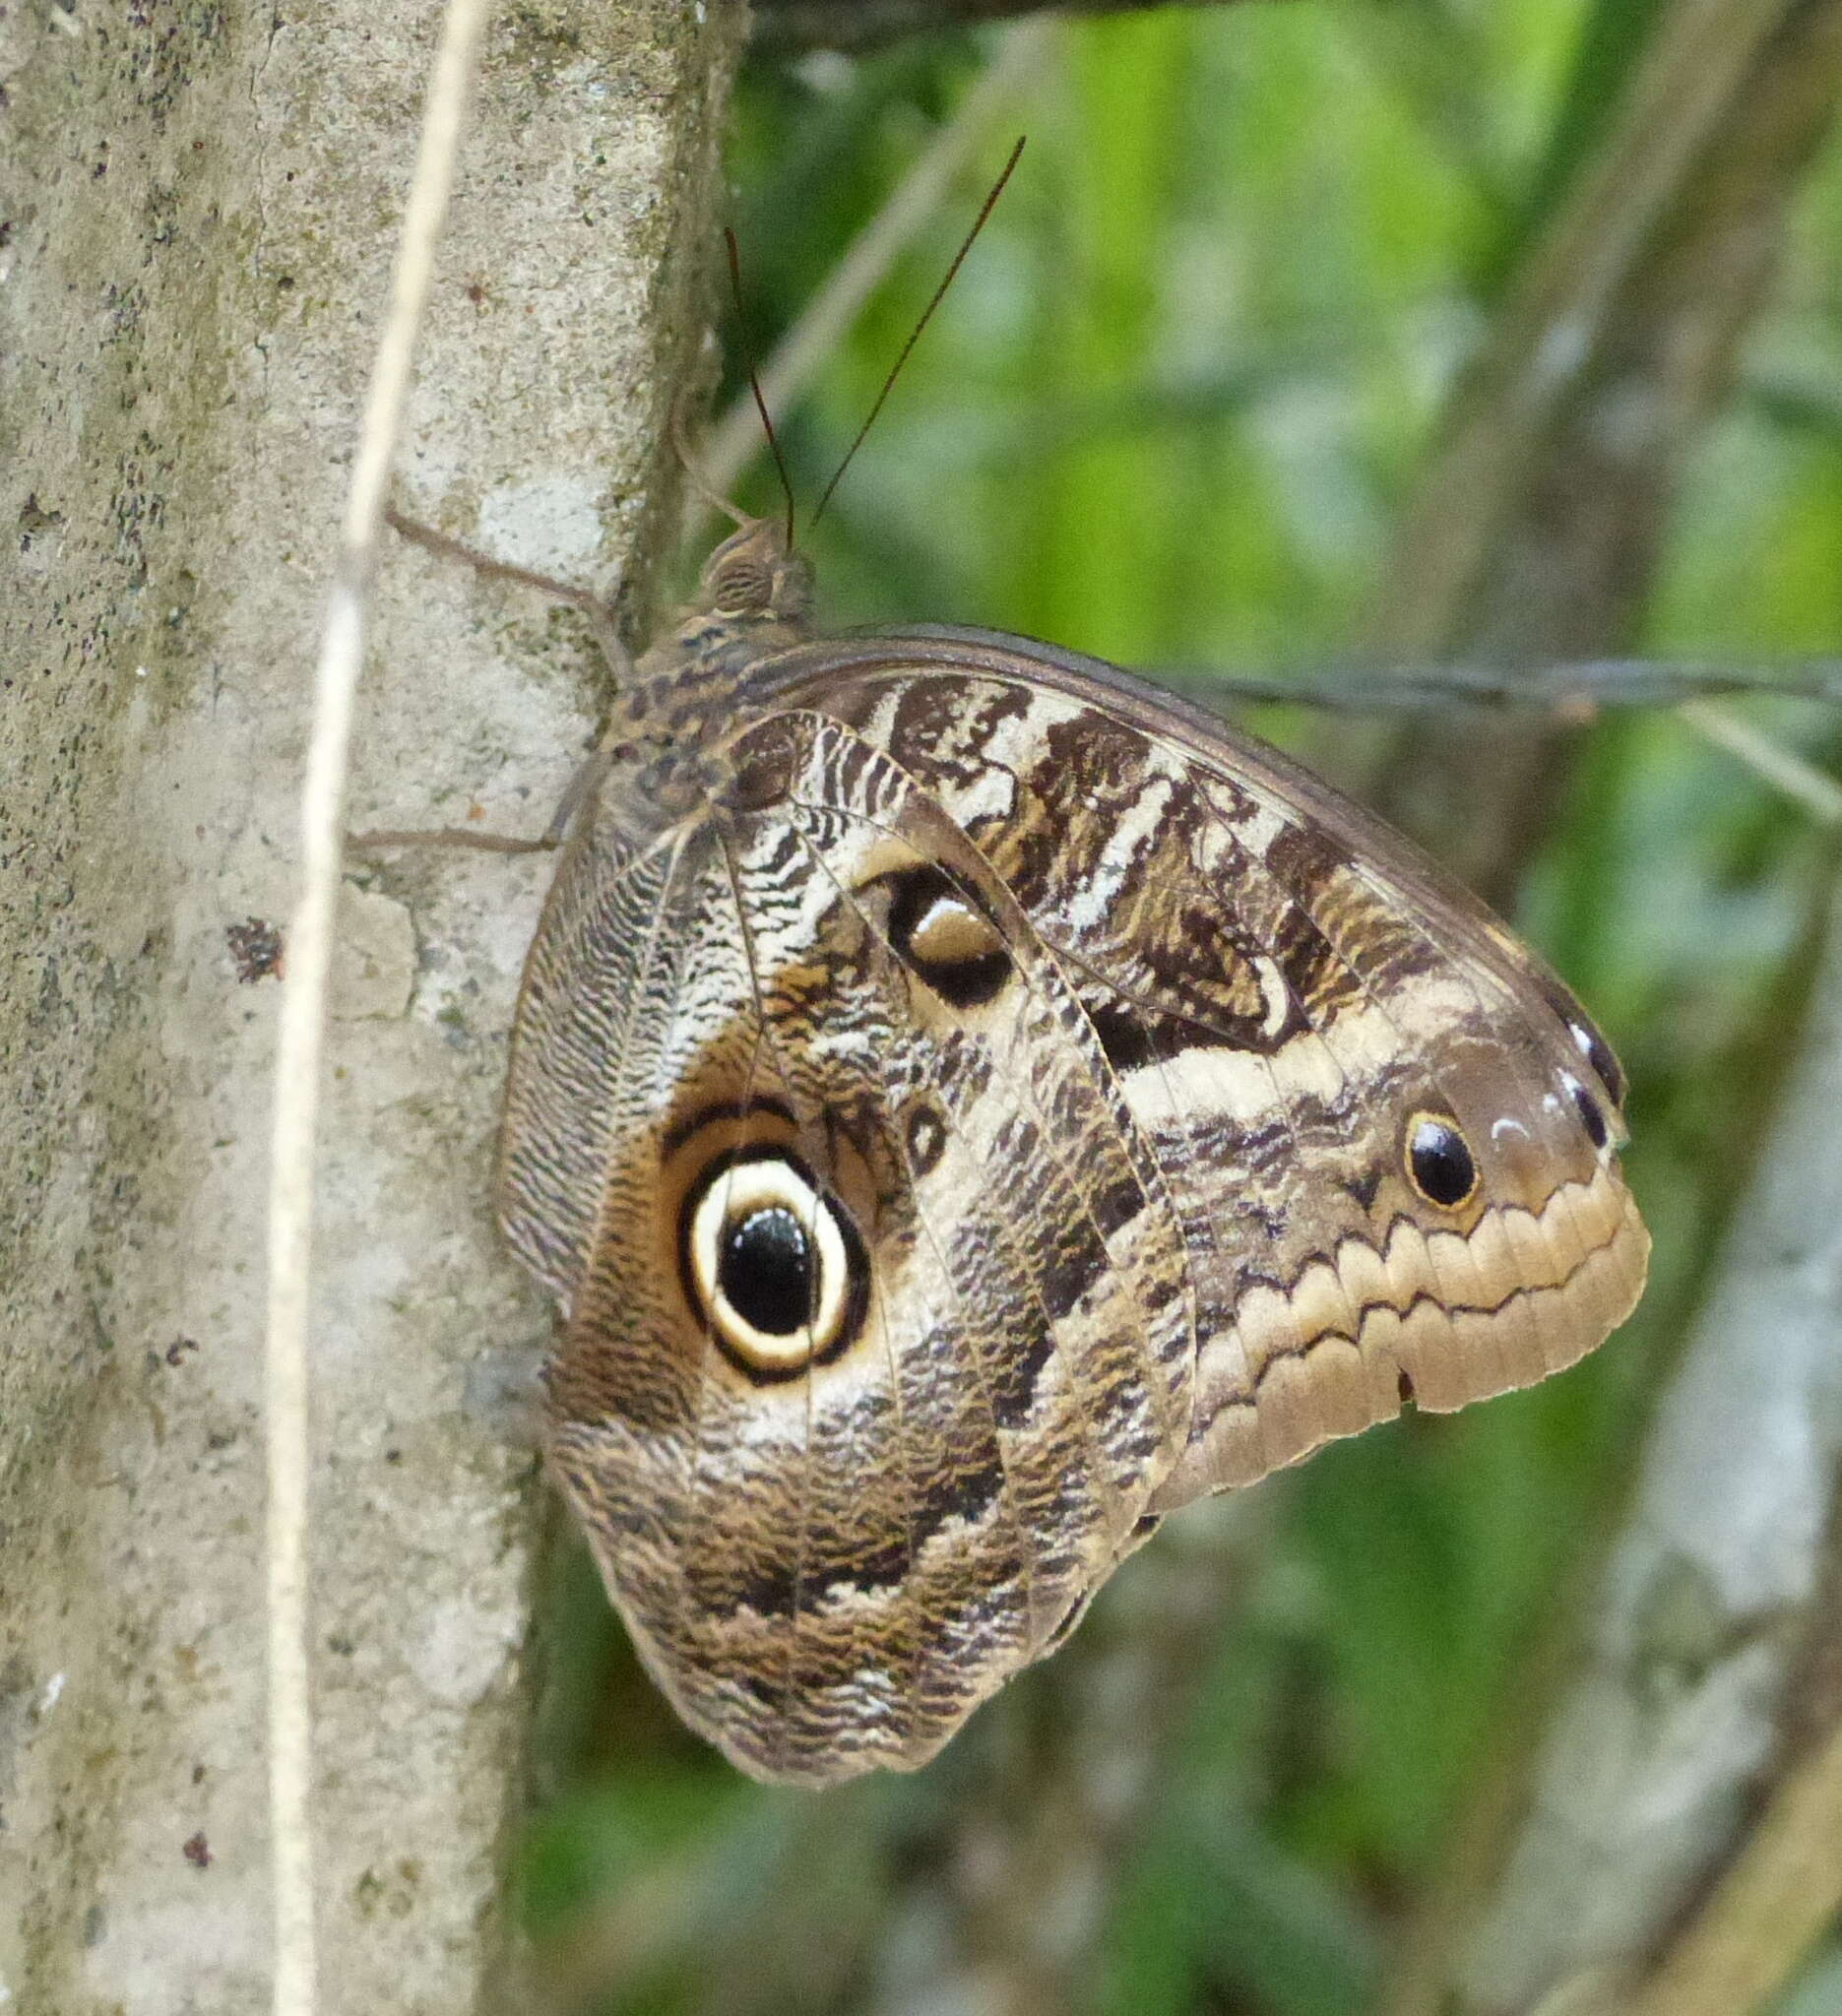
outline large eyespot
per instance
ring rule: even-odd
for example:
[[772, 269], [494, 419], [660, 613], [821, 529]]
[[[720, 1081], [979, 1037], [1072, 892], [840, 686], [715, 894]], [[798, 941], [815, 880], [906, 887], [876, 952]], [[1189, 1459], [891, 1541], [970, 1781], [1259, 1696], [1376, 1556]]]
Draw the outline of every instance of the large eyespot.
[[1425, 1199], [1443, 1209], [1456, 1210], [1471, 1200], [1478, 1185], [1476, 1162], [1461, 1132], [1449, 1118], [1429, 1112], [1419, 1112], [1409, 1120], [1405, 1134], [1405, 1164], [1413, 1186]]
[[763, 1149], [719, 1158], [692, 1192], [683, 1213], [681, 1260], [687, 1294], [729, 1357], [753, 1378], [788, 1378], [844, 1351], [859, 1327], [867, 1292], [867, 1259], [857, 1229], [836, 1199], [815, 1186], [804, 1167], [783, 1149]]
[[970, 1008], [989, 1002], [1001, 991], [1011, 973], [1012, 962], [999, 931], [972, 899], [939, 868], [926, 864], [884, 877], [891, 891], [889, 933], [896, 952], [925, 983], [955, 1008]]

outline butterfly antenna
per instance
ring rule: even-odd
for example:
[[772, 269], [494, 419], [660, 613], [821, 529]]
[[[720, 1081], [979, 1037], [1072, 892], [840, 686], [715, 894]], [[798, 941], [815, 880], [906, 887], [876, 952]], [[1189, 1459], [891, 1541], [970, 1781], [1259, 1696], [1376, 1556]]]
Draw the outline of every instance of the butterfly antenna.
[[732, 294], [737, 312], [738, 332], [749, 386], [778, 473], [785, 501], [786, 541], [790, 552], [794, 547], [795, 507], [792, 481], [760, 385], [754, 357], [747, 338], [737, 243], [733, 230], [726, 226], [724, 231]]
[[892, 388], [988, 219], [1016, 167], [1025, 145], [1025, 137], [1020, 137], [930, 300], [914, 327], [888, 374], [864, 421], [823, 492], [809, 525], [816, 525], [887, 401]]
[[748, 515], [714, 487], [701, 467], [688, 437], [682, 400], [675, 399], [670, 409], [668, 424], [669, 439], [693, 493], [706, 504], [741, 528], [750, 523]]

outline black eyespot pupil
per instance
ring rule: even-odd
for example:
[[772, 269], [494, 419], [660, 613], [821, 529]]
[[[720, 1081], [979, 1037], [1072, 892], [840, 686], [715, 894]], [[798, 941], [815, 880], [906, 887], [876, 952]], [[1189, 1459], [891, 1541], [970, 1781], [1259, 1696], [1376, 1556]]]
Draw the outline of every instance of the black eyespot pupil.
[[1595, 1148], [1605, 1148], [1610, 1137], [1606, 1118], [1598, 1103], [1582, 1085], [1575, 1083], [1571, 1087], [1572, 1100], [1582, 1125]]
[[1466, 1143], [1456, 1129], [1441, 1121], [1424, 1117], [1417, 1122], [1410, 1149], [1410, 1168], [1417, 1187], [1432, 1203], [1449, 1208], [1464, 1203], [1477, 1183], [1476, 1164]]
[[995, 998], [1009, 977], [1010, 962], [1002, 952], [994, 952], [951, 963], [934, 963], [924, 968], [924, 976], [952, 1005], [963, 1008], [980, 1006]]
[[718, 1286], [723, 1297], [742, 1320], [764, 1335], [787, 1336], [806, 1326], [812, 1319], [815, 1284], [812, 1246], [806, 1229], [790, 1210], [777, 1206], [755, 1210], [725, 1228], [719, 1256]]

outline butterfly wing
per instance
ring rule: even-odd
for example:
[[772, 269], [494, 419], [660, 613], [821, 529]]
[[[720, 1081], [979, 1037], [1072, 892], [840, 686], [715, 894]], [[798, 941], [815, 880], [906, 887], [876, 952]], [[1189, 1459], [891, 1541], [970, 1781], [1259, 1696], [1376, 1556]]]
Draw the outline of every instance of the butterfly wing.
[[728, 784], [679, 824], [651, 836], [611, 791], [565, 856], [531, 957], [514, 1040], [498, 1201], [511, 1244], [563, 1303], [566, 1331], [549, 1378], [551, 1463], [650, 1669], [685, 1718], [755, 1775], [815, 1783], [925, 1760], [1009, 1674], [1049, 1649], [1144, 1524], [1153, 1496], [1188, 1448], [1196, 1332], [1190, 1272], [1161, 1163], [1127, 1110], [1082, 999], [990, 864], [949, 815], [879, 750], [846, 725], [808, 711], [759, 721], [728, 749]]
[[1578, 1359], [1622, 1321], [1642, 1290], [1648, 1239], [1617, 1166], [1623, 1081], [1609, 1048], [1567, 991], [1487, 910], [1402, 838], [1273, 749], [1106, 665], [1026, 642], [973, 631], [812, 642], [776, 666], [780, 704], [823, 707], [879, 749], [940, 807], [991, 867], [1080, 999], [1124, 1104], [1163, 1171], [1182, 1232], [1196, 1304], [1199, 1356], [1189, 1446], [1153, 1499], [1156, 1511], [1258, 1477], [1414, 1402], [1440, 1411], [1530, 1383]]
[[1011, 639], [938, 632], [801, 645], [750, 669], [741, 725], [685, 779], [608, 786], [565, 855], [529, 963], [514, 1042], [498, 1201], [508, 1237], [566, 1311], [550, 1384], [550, 1460], [648, 1666], [687, 1720], [754, 1775], [818, 1783], [924, 1761], [1006, 1677], [1058, 1643], [1111, 1567], [1174, 1506], [1260, 1475], [1416, 1402], [1441, 1410], [1535, 1380], [1594, 1348], [1640, 1292], [1646, 1236], [1617, 1168], [1620, 1076], [1572, 997], [1485, 911], [1407, 844], [1276, 753], [1103, 665]]

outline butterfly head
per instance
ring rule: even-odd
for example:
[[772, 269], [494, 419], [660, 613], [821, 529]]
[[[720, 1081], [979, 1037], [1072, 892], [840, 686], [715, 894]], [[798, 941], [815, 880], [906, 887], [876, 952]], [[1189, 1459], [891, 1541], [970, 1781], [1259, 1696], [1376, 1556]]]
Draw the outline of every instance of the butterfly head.
[[716, 548], [704, 566], [696, 599], [699, 610], [731, 621], [762, 620], [798, 623], [809, 613], [812, 599], [812, 569], [805, 557], [791, 548], [784, 526], [778, 520], [749, 519]]
[[636, 832], [653, 832], [698, 809], [723, 773], [704, 768], [703, 756], [749, 707], [753, 679], [775, 655], [804, 639], [812, 597], [812, 569], [804, 556], [792, 549], [782, 522], [745, 518], [706, 560], [696, 595], [639, 662], [638, 677], [617, 696], [603, 742], [611, 781], [601, 789], [602, 802], [621, 804], [623, 820]]

